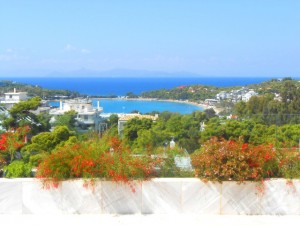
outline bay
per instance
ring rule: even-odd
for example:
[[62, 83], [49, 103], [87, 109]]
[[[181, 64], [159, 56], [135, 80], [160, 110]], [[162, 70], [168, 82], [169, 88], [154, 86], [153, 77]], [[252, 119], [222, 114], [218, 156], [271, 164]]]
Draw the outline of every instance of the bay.
[[[150, 100], [152, 101], [144, 100], [135, 100], [115, 99], [100, 99], [100, 105], [103, 109], [103, 113], [130, 113], [135, 110], [136, 110], [143, 114], [148, 113], [155, 111], [162, 112], [166, 111], [178, 113], [183, 114], [189, 114], [195, 111], [203, 111], [203, 108], [192, 104], [176, 102], [164, 101]], [[59, 102], [50, 102], [51, 106], [59, 107]], [[93, 105], [96, 109], [98, 100], [92, 99]]]
[[[154, 101], [134, 100], [110, 100], [104, 99], [106, 100], [100, 100], [100, 106], [103, 107], [104, 113], [129, 113], [135, 110], [139, 111], [141, 113], [149, 113], [153, 111], [157, 111], [161, 112], [165, 111], [176, 112], [183, 114], [189, 114], [195, 111], [199, 110], [203, 111], [203, 108], [190, 104], [184, 103], [173, 102], [163, 101], [158, 101], [152, 100]], [[93, 100], [93, 104], [96, 108], [97, 102], [96, 104], [97, 100]]]

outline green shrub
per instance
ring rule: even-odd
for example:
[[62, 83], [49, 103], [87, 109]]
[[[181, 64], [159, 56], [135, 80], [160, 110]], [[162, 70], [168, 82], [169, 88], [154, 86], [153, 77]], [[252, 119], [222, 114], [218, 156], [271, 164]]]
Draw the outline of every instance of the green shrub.
[[294, 155], [289, 155], [282, 159], [279, 165], [280, 169], [281, 172], [284, 178], [291, 179], [299, 179], [300, 177], [300, 154], [296, 154]]
[[10, 178], [26, 177], [30, 177], [31, 172], [32, 168], [32, 165], [30, 164], [26, 164], [22, 161], [15, 161], [13, 162], [7, 166], [4, 167], [4, 169], [5, 177]]

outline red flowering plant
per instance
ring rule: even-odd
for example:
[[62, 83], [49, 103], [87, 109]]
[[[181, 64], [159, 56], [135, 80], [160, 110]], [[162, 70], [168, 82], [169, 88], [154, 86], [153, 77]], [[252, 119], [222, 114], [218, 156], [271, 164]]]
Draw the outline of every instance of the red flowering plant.
[[134, 191], [132, 184], [131, 179], [149, 179], [153, 174], [153, 169], [158, 162], [147, 155], [137, 156], [132, 155], [129, 148], [125, 146], [121, 140], [115, 137], [105, 137], [101, 139], [93, 139], [88, 141], [67, 145], [51, 153], [51, 155], [43, 160], [39, 165], [37, 169], [37, 177], [42, 179], [46, 187], [53, 186], [58, 186], [59, 182], [66, 179], [83, 178], [91, 179], [93, 183], [93, 178], [103, 178], [117, 182], [121, 182], [129, 184]]
[[197, 176], [205, 180], [220, 181], [225, 181], [232, 180], [240, 182], [248, 180], [259, 181], [267, 177], [278, 175], [278, 161], [276, 153], [272, 145], [267, 145], [267, 144], [256, 146], [245, 143], [242, 141], [236, 141], [220, 139], [213, 137], [204, 144], [201, 149], [197, 151], [191, 156], [196, 175]]
[[31, 129], [27, 126], [23, 127], [20, 127], [16, 129], [11, 128], [10, 130], [0, 135], [0, 160], [2, 157], [2, 161], [5, 161], [6, 163], [7, 164], [13, 161], [15, 157], [16, 151], [23, 147], [26, 141], [27, 135]]

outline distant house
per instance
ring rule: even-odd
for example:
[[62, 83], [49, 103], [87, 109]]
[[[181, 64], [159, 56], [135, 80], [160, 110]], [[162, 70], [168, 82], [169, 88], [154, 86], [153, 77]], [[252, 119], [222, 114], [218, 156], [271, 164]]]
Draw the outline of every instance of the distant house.
[[118, 121], [118, 133], [121, 137], [122, 136], [124, 128], [125, 123], [130, 120], [135, 118], [142, 119], [150, 119], [154, 121], [156, 121], [158, 117], [158, 115], [153, 116], [151, 115], [144, 115], [133, 113], [135, 114], [126, 114], [120, 117]]
[[28, 99], [27, 94], [27, 92], [17, 92], [15, 88], [13, 92], [4, 93], [5, 96], [4, 97], [0, 102], [2, 104], [8, 109], [10, 109], [12, 108], [14, 104], [21, 102], [19, 101], [24, 101]]
[[280, 94], [276, 93], [275, 94], [274, 100], [281, 101], [282, 101], [282, 96], [281, 98]]
[[204, 103], [210, 106], [213, 106], [220, 101], [217, 100], [215, 99], [205, 99]]
[[95, 130], [99, 130], [100, 122], [101, 124], [101, 119], [100, 115], [103, 110], [100, 106], [99, 100], [98, 103], [97, 108], [93, 108], [92, 101], [88, 99], [70, 99], [72, 100], [68, 100], [60, 101], [60, 107], [55, 109], [51, 109], [49, 113], [49, 114], [53, 116], [52, 121], [55, 121], [55, 116], [63, 115], [66, 112], [73, 110], [77, 113], [77, 117], [75, 119], [77, 123], [78, 126], [84, 129], [90, 128], [94, 128]]
[[242, 101], [248, 102], [252, 96], [254, 96], [258, 95], [255, 91], [251, 90], [250, 91], [243, 95], [242, 97]]
[[216, 99], [220, 100], [224, 100], [228, 98], [230, 94], [225, 91], [222, 91], [216, 95]]

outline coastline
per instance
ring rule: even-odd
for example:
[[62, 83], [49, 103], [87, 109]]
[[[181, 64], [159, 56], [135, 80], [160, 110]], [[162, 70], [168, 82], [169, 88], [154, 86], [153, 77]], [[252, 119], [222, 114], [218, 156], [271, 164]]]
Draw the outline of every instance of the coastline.
[[147, 98], [94, 98], [92, 99], [99, 100], [116, 100], [133, 101], [153, 101], [168, 102], [186, 104], [188, 104], [196, 106], [203, 111], [210, 108], [214, 109], [214, 111], [218, 114], [223, 110], [222, 108], [218, 108], [214, 106], [210, 106], [203, 103], [192, 102], [192, 101], [187, 100], [183, 100], [165, 99]]

